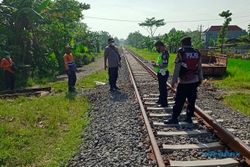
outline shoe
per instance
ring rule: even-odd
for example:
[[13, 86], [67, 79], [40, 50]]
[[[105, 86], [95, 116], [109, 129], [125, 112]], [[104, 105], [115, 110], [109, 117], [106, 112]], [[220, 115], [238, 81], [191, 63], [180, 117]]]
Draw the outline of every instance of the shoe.
[[161, 104], [160, 103], [159, 99], [158, 101], [156, 101], [157, 104]]
[[164, 120], [164, 124], [179, 124], [179, 123], [178, 119], [172, 119], [172, 118], [168, 120]]
[[193, 124], [192, 118], [187, 118], [183, 121], [188, 123], [190, 124]]

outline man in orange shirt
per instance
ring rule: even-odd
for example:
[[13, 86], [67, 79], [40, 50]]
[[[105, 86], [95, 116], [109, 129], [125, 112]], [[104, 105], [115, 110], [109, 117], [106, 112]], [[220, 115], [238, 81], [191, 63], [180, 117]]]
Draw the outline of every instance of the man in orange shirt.
[[76, 78], [77, 80], [76, 75], [76, 64], [75, 64], [73, 56], [71, 52], [71, 48], [68, 44], [65, 48], [64, 61], [65, 70], [68, 76], [68, 92], [75, 92], [75, 88]]
[[10, 57], [10, 56], [5, 57], [7, 58], [2, 58], [0, 62], [0, 67], [4, 70], [5, 82], [5, 86], [7, 90], [14, 90], [15, 84], [15, 72], [14, 63]]

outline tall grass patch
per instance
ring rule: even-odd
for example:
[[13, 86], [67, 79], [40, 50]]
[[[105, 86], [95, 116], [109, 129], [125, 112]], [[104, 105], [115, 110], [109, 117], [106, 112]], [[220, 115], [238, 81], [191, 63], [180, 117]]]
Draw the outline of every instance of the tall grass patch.
[[[87, 98], [82, 95], [72, 94], [67, 94], [67, 81], [59, 81], [57, 82], [49, 83], [45, 84], [52, 87], [53, 91], [52, 95], [44, 97], [22, 97], [15, 99], [0, 99], [0, 166], [48, 166], [52, 167], [65, 166], [70, 158], [71, 158], [78, 149], [82, 141], [81, 137], [84, 131], [84, 129], [89, 123], [88, 113], [89, 103]], [[96, 81], [105, 82], [107, 81], [107, 71], [102, 71], [96, 72], [84, 78], [78, 78], [77, 85], [78, 90], [83, 87], [86, 88], [92, 88], [96, 86]]]
[[36, 98], [35, 97], [29, 98], [26, 97], [13, 100], [0, 100], [0, 113], [1, 117], [0, 122], [0, 160], [3, 166], [26, 166], [30, 165], [39, 166], [46, 166], [50, 164], [55, 164], [64, 163], [68, 160], [64, 158], [69, 157], [78, 146], [81, 140], [80, 138], [82, 130], [88, 123], [86, 115], [88, 108], [87, 98], [81, 97], [76, 97], [73, 99], [69, 99], [62, 95], [54, 95], [56, 96], [51, 96]]
[[218, 78], [220, 79], [214, 81], [215, 85], [221, 87], [221, 88], [238, 89], [246, 89], [250, 90], [250, 60], [233, 59], [229, 59], [228, 61], [227, 72], [222, 78]]
[[229, 96], [226, 96], [224, 99], [225, 103], [237, 111], [241, 111], [239, 112], [245, 113], [245, 114], [250, 116], [250, 109], [249, 111], [250, 105], [250, 94], [240, 93], [235, 93], [237, 94], [233, 94]]
[[231, 107], [238, 111], [248, 115], [250, 116], [250, 112], [249, 108], [250, 102], [250, 60], [234, 59], [228, 59], [227, 73], [221, 78], [214, 80], [213, 82], [216, 86], [221, 88], [228, 92], [224, 99], [224, 102]]

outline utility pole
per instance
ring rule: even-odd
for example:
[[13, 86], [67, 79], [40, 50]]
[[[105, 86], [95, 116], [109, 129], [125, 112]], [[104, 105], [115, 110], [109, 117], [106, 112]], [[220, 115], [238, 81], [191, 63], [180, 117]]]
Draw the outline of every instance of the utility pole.
[[203, 25], [200, 25], [199, 27], [200, 37], [201, 42], [202, 40], [202, 34], [203, 30], [201, 29], [203, 29]]

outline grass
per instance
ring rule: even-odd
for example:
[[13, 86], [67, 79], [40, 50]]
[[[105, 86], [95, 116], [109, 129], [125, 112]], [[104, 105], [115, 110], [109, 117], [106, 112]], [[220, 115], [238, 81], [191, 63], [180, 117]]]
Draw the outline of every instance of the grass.
[[[233, 59], [229, 58], [228, 63], [227, 71], [226, 75], [221, 78], [219, 78], [212, 80], [212, 83], [217, 87], [224, 89], [226, 92], [225, 98], [224, 99], [224, 103], [235, 110], [250, 116], [250, 109], [249, 111], [250, 105], [250, 60]], [[129, 47], [129, 49], [130, 49], [138, 55], [149, 61], [155, 60], [158, 55], [158, 53], [149, 51], [146, 49], [140, 49]], [[175, 55], [170, 53], [169, 68], [170, 73], [173, 73]]]
[[223, 77], [218, 80], [214, 81], [215, 85], [226, 89], [246, 89], [250, 90], [250, 60], [233, 59], [229, 58], [228, 63], [227, 70], [227, 74]]
[[250, 60], [233, 59], [229, 58], [228, 63], [227, 70], [227, 74], [221, 78], [213, 81], [214, 85], [227, 91], [227, 95], [225, 96], [224, 101], [227, 105], [231, 107], [235, 110], [239, 111], [249, 116], [250, 116], [250, 109], [249, 111], [250, 105]]
[[[129, 49], [136, 53], [139, 56], [145, 59], [145, 60], [152, 61], [156, 61], [159, 54], [160, 53], [150, 51], [147, 49], [141, 49], [130, 47], [129, 48]], [[174, 70], [174, 61], [176, 57], [176, 55], [174, 54], [170, 54], [169, 63], [168, 65], [170, 66], [168, 68], [170, 72], [172, 74]]]
[[[44, 97], [22, 97], [15, 99], [4, 100], [0, 99], [0, 166], [49, 166], [53, 167], [60, 166], [65, 166], [68, 161], [77, 150], [81, 142], [81, 137], [83, 130], [89, 123], [88, 114], [89, 103], [87, 98], [83, 96], [76, 96], [76, 94], [69, 94], [65, 93], [67, 89], [66, 81], [61, 81], [47, 84], [51, 86], [56, 94]], [[86, 77], [78, 81], [77, 87], [94, 88], [96, 80], [105, 82], [107, 77], [107, 72], [100, 71]]]
[[224, 100], [227, 105], [231, 106], [238, 111], [243, 112], [241, 113], [245, 113], [245, 114], [250, 116], [250, 109], [249, 111], [250, 105], [250, 94], [242, 93], [235, 93], [225, 97]]
[[80, 82], [76, 85], [84, 87], [85, 88], [91, 88], [95, 87], [95, 81], [103, 82], [106, 83], [108, 79], [108, 72], [104, 70], [96, 72], [91, 75], [86, 77], [79, 81]]

